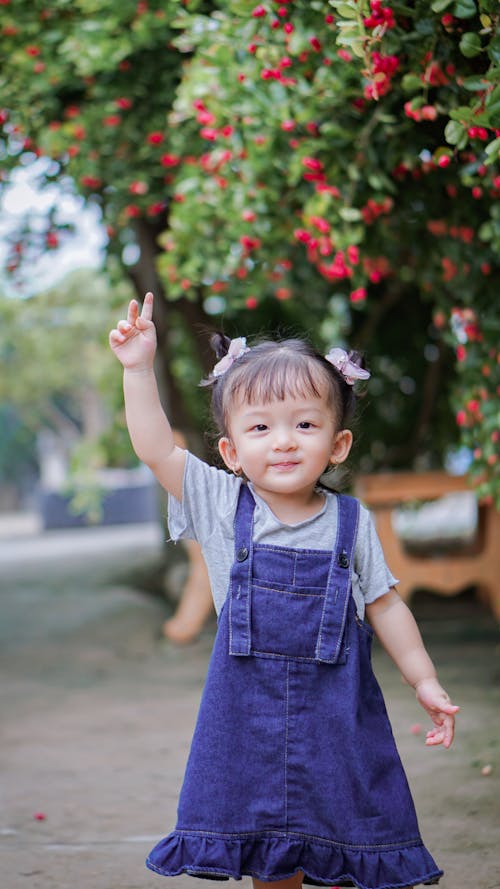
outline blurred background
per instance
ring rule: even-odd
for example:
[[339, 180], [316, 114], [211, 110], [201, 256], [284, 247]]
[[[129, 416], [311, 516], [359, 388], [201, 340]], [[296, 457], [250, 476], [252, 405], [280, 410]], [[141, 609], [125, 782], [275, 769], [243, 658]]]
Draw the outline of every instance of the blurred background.
[[[197, 385], [214, 363], [207, 343], [214, 328], [233, 336], [306, 335], [322, 352], [335, 345], [362, 351], [372, 375], [360, 405], [349, 474], [338, 481], [372, 507], [389, 564], [424, 627], [433, 654], [465, 712], [453, 771], [434, 762], [431, 783], [440, 789], [443, 806], [437, 819], [425, 764], [404, 732], [412, 717], [397, 678], [388, 680], [396, 726], [420, 795], [419, 806], [451, 863], [450, 888], [468, 873], [480, 889], [498, 887], [493, 832], [498, 810], [495, 767], [498, 741], [498, 620], [500, 616], [499, 511], [500, 38], [497, 0], [438, 0], [409, 3], [373, 0], [268, 2], [181, 0], [1, 0], [0, 35], [0, 573], [2, 589], [1, 664], [5, 668], [7, 819], [0, 829], [8, 844], [9, 889], [18, 889], [30, 875], [35, 889], [78, 884], [86, 889], [110, 889], [112, 861], [124, 861], [118, 884], [129, 889], [147, 884], [135, 869], [137, 845], [159, 829], [154, 799], [164, 754], [173, 767], [166, 801], [173, 809], [214, 625], [201, 638], [199, 621], [182, 641], [197, 640], [189, 650], [162, 649], [163, 625], [192, 579], [202, 589], [196, 554], [166, 545], [165, 500], [131, 450], [124, 419], [120, 366], [107, 347], [108, 332], [124, 314], [129, 300], [153, 289], [159, 345], [156, 367], [162, 398], [179, 433], [199, 455], [214, 458], [206, 395]], [[157, 720], [166, 681], [173, 734], [167, 742]], [[133, 837], [119, 818], [133, 803], [141, 826]], [[37, 843], [51, 852], [51, 873], [40, 863]], [[129, 763], [147, 759], [146, 784]], [[94, 832], [117, 852], [105, 858]], [[74, 850], [72, 880], [63, 853]], [[30, 862], [20, 871], [19, 844]]]

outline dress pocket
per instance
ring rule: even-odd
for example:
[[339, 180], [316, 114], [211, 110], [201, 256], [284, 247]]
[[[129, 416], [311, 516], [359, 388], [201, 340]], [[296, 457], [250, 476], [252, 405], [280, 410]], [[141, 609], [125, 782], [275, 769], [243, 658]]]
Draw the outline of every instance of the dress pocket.
[[[251, 625], [252, 653], [259, 656], [284, 657], [291, 659], [317, 661], [316, 648], [321, 627], [324, 605], [324, 593], [315, 588], [297, 587], [287, 589], [281, 583], [279, 588], [259, 585], [255, 584], [252, 589], [251, 610]], [[338, 663], [345, 662], [345, 652], [341, 651]]]

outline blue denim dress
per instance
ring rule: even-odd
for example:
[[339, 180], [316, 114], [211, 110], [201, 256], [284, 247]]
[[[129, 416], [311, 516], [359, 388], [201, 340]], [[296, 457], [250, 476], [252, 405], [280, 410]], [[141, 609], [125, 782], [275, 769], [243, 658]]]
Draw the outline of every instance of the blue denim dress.
[[394, 741], [383, 698], [371, 666], [371, 628], [358, 618], [351, 594], [351, 568], [356, 538], [359, 505], [353, 498], [338, 495], [338, 527], [333, 551], [296, 549], [252, 543], [254, 500], [248, 486], [242, 485], [235, 520], [235, 556], [228, 595], [221, 614], [179, 803], [177, 828], [151, 851], [146, 865], [164, 876], [187, 875], [217, 880], [253, 875], [261, 880], [276, 881], [303, 870], [305, 883], [316, 885], [353, 885], [366, 889], [390, 889], [437, 882], [442, 874], [421, 841], [411, 794]]

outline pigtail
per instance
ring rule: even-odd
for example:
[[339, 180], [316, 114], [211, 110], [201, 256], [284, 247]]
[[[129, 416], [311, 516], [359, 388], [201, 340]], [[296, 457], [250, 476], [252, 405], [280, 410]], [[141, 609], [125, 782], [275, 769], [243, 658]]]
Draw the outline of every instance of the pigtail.
[[231, 342], [231, 339], [218, 330], [210, 336], [210, 345], [216, 356], [217, 360], [221, 359], [228, 353]]
[[367, 369], [366, 366], [364, 356], [359, 352], [354, 350], [350, 350], [348, 354], [349, 361], [359, 367], [363, 369]]
[[[217, 361], [219, 361], [227, 355], [232, 340], [220, 331], [215, 331], [210, 337], [209, 343], [216, 356]], [[217, 379], [212, 373], [207, 377], [202, 379], [199, 384], [200, 387], [213, 386]]]

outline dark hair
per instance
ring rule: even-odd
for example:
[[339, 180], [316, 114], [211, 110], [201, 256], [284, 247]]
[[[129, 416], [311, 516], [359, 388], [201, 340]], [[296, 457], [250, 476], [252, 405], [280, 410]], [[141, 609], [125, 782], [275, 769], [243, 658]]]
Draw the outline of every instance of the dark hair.
[[[230, 409], [237, 397], [248, 403], [259, 401], [284, 400], [287, 396], [320, 397], [326, 389], [328, 401], [339, 423], [339, 429], [346, 428], [352, 421], [357, 400], [352, 386], [348, 384], [340, 372], [307, 342], [301, 339], [267, 340], [259, 342], [235, 360], [225, 373], [218, 376], [211, 375], [199, 385], [212, 386], [212, 414], [220, 434], [224, 436], [229, 434]], [[210, 343], [219, 361], [227, 354], [231, 340], [220, 332], [211, 337]], [[362, 356], [355, 352], [349, 352], [349, 359], [360, 367], [364, 366]]]

